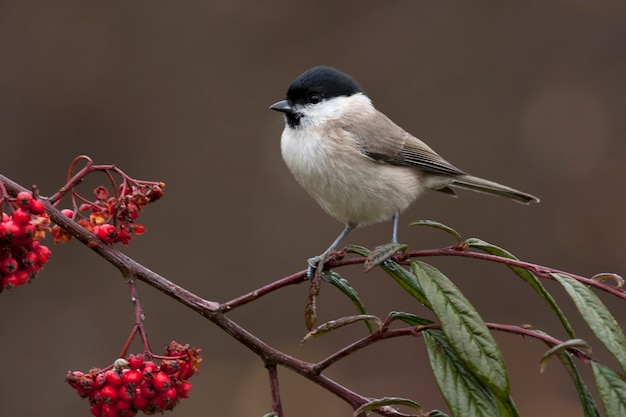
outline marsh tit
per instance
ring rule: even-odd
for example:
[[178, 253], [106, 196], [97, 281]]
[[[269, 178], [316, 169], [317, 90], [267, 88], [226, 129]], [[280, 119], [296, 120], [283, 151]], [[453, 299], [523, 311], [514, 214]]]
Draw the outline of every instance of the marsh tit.
[[361, 87], [348, 75], [331, 67], [319, 66], [308, 70], [296, 78], [287, 91], [286, 99], [272, 105], [270, 109], [284, 113], [285, 126], [281, 139], [282, 158], [297, 181], [329, 215], [345, 224], [344, 230], [323, 254], [309, 260], [309, 276], [313, 273], [319, 261], [335, 249], [351, 230], [357, 227], [393, 219], [392, 242], [397, 243], [398, 216], [427, 189], [454, 195], [453, 187], [502, 196], [526, 204], [540, 201], [536, 197], [503, 185], [467, 174], [448, 162], [422, 141], [408, 133], [375, 108]]

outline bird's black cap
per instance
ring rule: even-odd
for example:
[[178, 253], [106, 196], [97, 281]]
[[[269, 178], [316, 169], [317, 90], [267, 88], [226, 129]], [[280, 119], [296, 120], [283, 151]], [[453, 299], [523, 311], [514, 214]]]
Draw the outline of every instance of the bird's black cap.
[[361, 87], [348, 75], [334, 68], [326, 66], [317, 66], [306, 71], [295, 79], [287, 91], [287, 100], [293, 104], [304, 104], [310, 102], [311, 96], [318, 96], [322, 99], [328, 99], [343, 96], [349, 96], [358, 93], [364, 93]]

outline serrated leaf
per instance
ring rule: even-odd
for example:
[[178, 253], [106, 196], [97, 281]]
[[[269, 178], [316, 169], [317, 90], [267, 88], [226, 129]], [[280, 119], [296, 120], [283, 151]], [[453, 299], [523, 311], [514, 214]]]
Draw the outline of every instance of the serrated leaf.
[[622, 370], [626, 372], [626, 339], [618, 323], [594, 292], [590, 290], [587, 286], [579, 282], [573, 278], [563, 274], [554, 273], [550, 275], [561, 284], [573, 301], [585, 321], [594, 334], [598, 339], [617, 360], [620, 365]]
[[420, 302], [430, 309], [429, 302], [425, 297], [421, 288], [414, 274], [409, 271], [394, 261], [389, 261], [380, 267], [387, 273], [406, 291]]
[[500, 417], [500, 413], [493, 395], [476, 377], [466, 366], [465, 362], [456, 353], [441, 330], [428, 330], [422, 333], [426, 345], [430, 363], [437, 384], [451, 412], [454, 417]]
[[583, 407], [584, 417], [600, 417], [600, 414], [597, 405], [584, 381], [581, 377], [569, 353], [561, 350], [558, 355], [566, 369], [571, 376], [573, 380], [578, 393], [579, 398]]
[[575, 348], [583, 350], [589, 359], [592, 355], [592, 351], [590, 346], [585, 340], [581, 339], [571, 339], [554, 346], [544, 353], [540, 361], [540, 373], [543, 373], [547, 364], [548, 360], [556, 354], [558, 354], [571, 348]]
[[382, 407], [399, 406], [399, 405], [408, 406], [413, 408], [417, 410], [421, 413], [422, 409], [420, 405], [413, 400], [397, 397], [384, 397], [384, 398], [372, 400], [356, 409], [353, 413], [353, 417], [356, 417], [362, 413], [364, 413], [375, 410]]
[[618, 374], [605, 366], [595, 362], [591, 363], [595, 380], [604, 409], [607, 417], [621, 417], [626, 416], [626, 381]]
[[369, 256], [371, 252], [370, 250], [362, 246], [356, 245], [349, 245], [344, 248], [344, 250], [348, 253], [354, 253], [363, 256]]
[[457, 231], [446, 225], [436, 221], [430, 220], [420, 220], [410, 223], [410, 226], [426, 226], [436, 228], [440, 230], [444, 231], [450, 234], [456, 238], [458, 243], [462, 242], [462, 237]]
[[501, 399], [497, 397], [494, 397], [495, 401], [500, 413], [500, 417], [520, 417], [517, 409], [511, 397], [505, 399]]
[[[556, 314], [570, 338], [576, 337], [572, 327], [562, 311], [554, 299], [545, 288], [535, 274], [523, 268], [515, 266], [507, 266], [514, 272], [532, 288], [536, 292], [540, 295], [540, 296]], [[519, 260], [514, 255], [506, 250], [477, 238], [471, 238], [464, 241], [467, 246], [482, 250], [490, 254], [509, 259]]]
[[[331, 270], [327, 277], [328, 281], [337, 288], [352, 301], [356, 308], [359, 313], [363, 314], [367, 314], [365, 307], [359, 296], [357, 292], [350, 284], [347, 280], [343, 278], [337, 273]], [[367, 327], [369, 332], [372, 333], [373, 329], [369, 321], [364, 321]]]
[[388, 318], [391, 320], [387, 320], [390, 322], [394, 320], [400, 320], [410, 325], [415, 326], [420, 326], [432, 324], [434, 323], [432, 321], [415, 315], [410, 313], [394, 311], [389, 313]]
[[396, 243], [390, 243], [378, 246], [372, 250], [367, 259], [364, 265], [367, 272], [368, 271], [391, 258], [395, 253], [408, 249], [408, 245], [404, 244]]
[[307, 333], [300, 343], [303, 343], [314, 337], [320, 336], [327, 333], [350, 324], [361, 321], [374, 321], [380, 329], [383, 324], [382, 320], [379, 317], [371, 315], [356, 315], [354, 316], [349, 316], [343, 317], [339, 319], [326, 322]]
[[509, 384], [505, 366], [501, 353], [493, 337], [479, 314], [453, 283], [438, 270], [430, 265], [417, 261], [410, 261], [415, 275], [435, 314], [438, 318], [443, 331], [454, 350], [467, 366], [480, 381], [501, 399], [506, 399], [509, 395]]

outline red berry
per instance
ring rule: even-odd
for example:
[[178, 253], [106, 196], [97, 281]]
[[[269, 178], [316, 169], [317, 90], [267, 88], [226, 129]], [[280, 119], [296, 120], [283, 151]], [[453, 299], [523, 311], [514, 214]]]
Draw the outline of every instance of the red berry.
[[108, 404], [114, 404], [118, 399], [118, 390], [114, 387], [109, 385], [105, 385], [101, 390], [101, 394], [102, 402]]
[[101, 412], [101, 416], [104, 417], [119, 417], [120, 415], [113, 404], [106, 403], [102, 405]]
[[102, 393], [100, 389], [95, 389], [89, 396], [89, 403], [93, 406], [97, 406], [101, 407], [103, 403]]
[[20, 235], [21, 230], [17, 223], [11, 220], [0, 223], [0, 239], [10, 242]]
[[33, 199], [32, 193], [30, 192], [23, 191], [19, 193], [18, 193], [16, 197], [16, 201], [19, 207], [26, 208], [28, 207], [30, 203]]
[[119, 393], [119, 399], [128, 402], [132, 402], [135, 398], [137, 394], [136, 388], [133, 386], [127, 385], [123, 385], [119, 390], [118, 395]]
[[118, 233], [118, 237], [117, 240], [123, 244], [127, 246], [129, 242], [132, 238], [133, 237], [131, 233], [122, 225]]
[[109, 385], [113, 387], [118, 388], [122, 385], [123, 381], [122, 380], [122, 376], [115, 370], [112, 369], [105, 372], [105, 382]]
[[149, 377], [156, 372], [157, 372], [158, 368], [156, 364], [152, 361], [146, 361], [143, 366], [142, 372], [145, 378]]
[[174, 387], [170, 387], [164, 391], [159, 395], [159, 399], [160, 398], [168, 404], [172, 405], [172, 406], [176, 404], [178, 397], [176, 390]]
[[141, 395], [141, 391], [140, 388], [136, 388], [136, 395], [132, 402], [132, 404], [136, 409], [141, 410], [145, 410], [148, 406], [150, 402], [151, 401], [147, 398]]
[[91, 405], [90, 407], [90, 411], [92, 415], [98, 417], [102, 417], [102, 406], [100, 405]]
[[177, 384], [175, 388], [179, 398], [188, 398], [189, 394], [190, 393], [192, 388], [192, 384], [188, 381], [184, 381], [181, 383]]
[[143, 374], [137, 370], [131, 369], [123, 373], [122, 377], [123, 383], [124, 384], [130, 386], [135, 387], [139, 385], [143, 379]]
[[158, 394], [158, 393], [155, 389], [148, 381], [144, 380], [140, 385], [139, 390], [140, 388], [140, 396], [144, 398], [149, 399], [155, 398]]
[[167, 390], [171, 385], [171, 380], [169, 376], [165, 373], [163, 372], [158, 372], [153, 375], [151, 382], [155, 389], [155, 390], [160, 392], [163, 391]]
[[146, 229], [145, 226], [144, 226], [140, 224], [134, 224], [133, 227], [133, 233], [136, 235], [140, 235], [144, 233], [145, 233]]
[[157, 397], [157, 398], [151, 400], [149, 405], [145, 411], [144, 409], [144, 413], [149, 414], [163, 413], [167, 408], [169, 406], [164, 401]]
[[11, 257], [7, 257], [0, 262], [0, 270], [3, 274], [8, 275], [13, 273], [17, 271], [19, 267], [18, 261], [15, 258]]
[[29, 223], [24, 225], [21, 228], [21, 238], [24, 240], [32, 240], [35, 235], [37, 231], [36, 227], [33, 224]]
[[100, 226], [95, 226], [93, 230], [94, 234], [96, 234], [100, 239], [106, 243], [114, 243], [118, 235], [117, 229], [113, 225], [109, 224], [103, 224]]
[[23, 256], [22, 260], [22, 264], [27, 268], [37, 265], [38, 258], [37, 254], [31, 251], [29, 251]]
[[30, 276], [29, 272], [28, 272], [24, 270], [18, 270], [15, 274], [16, 278], [17, 276], [18, 285], [22, 285], [28, 282]]
[[131, 411], [131, 403], [132, 402], [119, 400], [114, 406], [115, 410], [117, 411], [119, 415], [124, 416], [129, 415], [126, 413]]
[[144, 356], [143, 354], [139, 354], [135, 355], [136, 354], [130, 354], [127, 359], [128, 360], [130, 369], [136, 370], [142, 367], [144, 363]]
[[67, 217], [71, 219], [75, 218], [74, 217], [74, 211], [70, 209], [64, 209], [60, 211], [62, 212], [61, 213]]
[[39, 215], [45, 213], [45, 205], [41, 200], [37, 199], [33, 199], [30, 203], [28, 207], [28, 209], [32, 214]]
[[180, 368], [178, 360], [163, 360], [161, 364], [160, 369], [164, 372], [169, 375], [172, 375], [176, 373], [179, 369]]
[[36, 245], [32, 250], [37, 256], [37, 264], [40, 265], [47, 263], [50, 257], [51, 253], [50, 249], [46, 246], [42, 245]]
[[20, 226], [23, 226], [30, 223], [32, 216], [28, 211], [22, 208], [19, 208], [13, 213], [12, 218], [15, 223]]
[[104, 373], [100, 372], [96, 374], [95, 375], [93, 379], [93, 384], [92, 386], [94, 390], [98, 390], [102, 388], [105, 384], [105, 378]]
[[5, 275], [0, 281], [0, 289], [11, 289], [16, 287], [19, 285], [19, 281], [16, 275], [14, 274], [10, 274], [12, 275]]

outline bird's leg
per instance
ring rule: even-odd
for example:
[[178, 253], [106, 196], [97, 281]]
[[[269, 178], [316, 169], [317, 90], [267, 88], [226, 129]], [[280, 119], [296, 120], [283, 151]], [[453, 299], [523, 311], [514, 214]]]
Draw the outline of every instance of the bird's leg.
[[317, 268], [322, 261], [322, 268], [324, 264], [327, 259], [327, 255], [332, 251], [336, 249], [344, 238], [348, 235], [350, 231], [354, 229], [355, 225], [351, 224], [347, 224], [345, 228], [325, 252], [320, 255], [312, 258], [308, 259], [308, 264], [307, 275], [310, 279], [313, 277]]
[[399, 219], [399, 215], [397, 212], [393, 217], [393, 221], [392, 238], [391, 243], [398, 243], [398, 237], [397, 239], [398, 233], [398, 227]]

